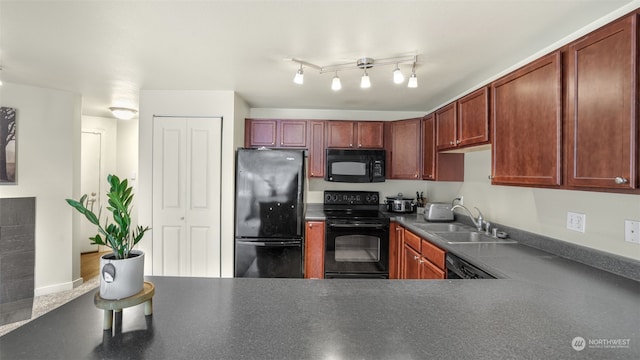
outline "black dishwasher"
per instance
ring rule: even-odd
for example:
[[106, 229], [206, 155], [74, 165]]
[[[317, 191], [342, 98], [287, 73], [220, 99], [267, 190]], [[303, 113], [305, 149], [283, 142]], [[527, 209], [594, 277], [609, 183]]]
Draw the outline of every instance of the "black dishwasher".
[[464, 260], [448, 252], [445, 257], [446, 261], [447, 275], [448, 279], [496, 279], [496, 277], [484, 271]]

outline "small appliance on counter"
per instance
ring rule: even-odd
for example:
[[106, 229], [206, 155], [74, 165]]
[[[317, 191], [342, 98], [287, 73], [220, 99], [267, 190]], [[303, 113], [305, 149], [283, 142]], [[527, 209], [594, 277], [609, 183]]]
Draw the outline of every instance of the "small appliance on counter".
[[398, 213], [411, 213], [415, 212], [416, 208], [416, 204], [413, 198], [408, 198], [404, 197], [402, 193], [398, 193], [397, 196], [391, 197], [386, 197], [387, 209], [389, 212]]
[[443, 222], [450, 221], [454, 221], [454, 215], [451, 209], [452, 207], [450, 203], [446, 203], [428, 202], [425, 208], [424, 217], [425, 221], [439, 221]]

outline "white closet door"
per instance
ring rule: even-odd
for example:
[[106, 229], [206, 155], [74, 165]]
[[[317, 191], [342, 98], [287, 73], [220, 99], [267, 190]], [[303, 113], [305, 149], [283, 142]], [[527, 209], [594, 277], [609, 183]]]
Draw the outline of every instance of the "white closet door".
[[204, 276], [215, 277], [220, 276], [220, 220], [221, 118], [154, 117], [153, 160], [153, 274], [175, 276]]

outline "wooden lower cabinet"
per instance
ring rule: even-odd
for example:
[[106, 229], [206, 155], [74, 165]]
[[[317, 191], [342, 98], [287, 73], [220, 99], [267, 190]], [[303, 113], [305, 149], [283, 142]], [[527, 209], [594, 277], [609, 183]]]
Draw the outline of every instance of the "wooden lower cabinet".
[[308, 221], [305, 226], [304, 267], [304, 278], [309, 279], [324, 279], [324, 264], [325, 242], [325, 225], [324, 221]]
[[399, 258], [395, 262], [400, 268], [397, 274], [399, 279], [446, 279], [445, 262], [445, 251], [437, 247], [427, 240], [420, 237], [399, 225], [396, 224], [396, 228], [393, 235], [396, 240], [392, 246], [400, 246]]

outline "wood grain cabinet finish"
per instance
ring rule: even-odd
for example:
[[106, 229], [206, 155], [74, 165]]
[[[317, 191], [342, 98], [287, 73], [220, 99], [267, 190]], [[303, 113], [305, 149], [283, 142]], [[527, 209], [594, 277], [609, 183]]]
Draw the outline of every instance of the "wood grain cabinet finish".
[[436, 146], [435, 139], [436, 135], [435, 116], [433, 113], [426, 116], [422, 119], [422, 180], [452, 181], [464, 181], [464, 153], [448, 153], [436, 151]]
[[245, 119], [245, 147], [250, 148], [264, 147], [275, 148], [307, 148], [307, 120], [289, 120], [267, 119]]
[[401, 260], [401, 279], [446, 279], [445, 262], [445, 251], [440, 249], [425, 239], [420, 238], [419, 236], [404, 228], [401, 228], [403, 242]]
[[435, 112], [436, 132], [436, 146], [437, 150], [446, 150], [455, 148], [457, 146], [456, 142], [457, 136], [457, 107], [455, 101], [439, 109]]
[[325, 171], [325, 159], [324, 136], [324, 121], [311, 120], [308, 124], [309, 132], [309, 146], [308, 161], [309, 177], [318, 178], [323, 178]]
[[390, 222], [389, 251], [389, 279], [401, 279], [401, 263], [403, 247], [403, 234], [404, 228], [395, 222]]
[[577, 188], [624, 189], [634, 189], [638, 187], [637, 168], [638, 127], [637, 112], [637, 73], [638, 69], [637, 34], [637, 14], [632, 15], [608, 25], [571, 44], [567, 51], [566, 77], [567, 91], [566, 115], [567, 131], [566, 143], [567, 165], [567, 186]]
[[447, 150], [489, 143], [489, 89], [485, 86], [469, 94], [458, 100], [443, 107], [435, 112], [436, 122], [436, 144], [437, 150]]
[[305, 231], [304, 264], [304, 277], [307, 279], [324, 279], [324, 264], [325, 242], [325, 223], [322, 221], [306, 221]]
[[379, 149], [384, 147], [384, 123], [377, 121], [335, 121], [326, 121], [326, 148], [342, 148], [365, 149]]
[[390, 126], [391, 136], [391, 141], [388, 157], [391, 163], [386, 165], [390, 168], [389, 174], [391, 179], [408, 179], [417, 180], [422, 177], [422, 168], [421, 153], [422, 149], [421, 142], [421, 118], [410, 119], [397, 121], [392, 122]]
[[249, 148], [260, 147], [275, 147], [277, 143], [277, 137], [278, 133], [277, 128], [278, 121], [269, 119], [260, 120], [256, 119], [245, 119], [245, 147]]
[[559, 51], [543, 57], [496, 81], [491, 86], [493, 143], [492, 150], [492, 184], [558, 187], [561, 183], [561, 138], [562, 116], [561, 79], [561, 57]]
[[457, 116], [456, 147], [472, 146], [489, 143], [489, 91], [488, 87], [483, 87], [471, 93], [456, 101], [457, 107]]

